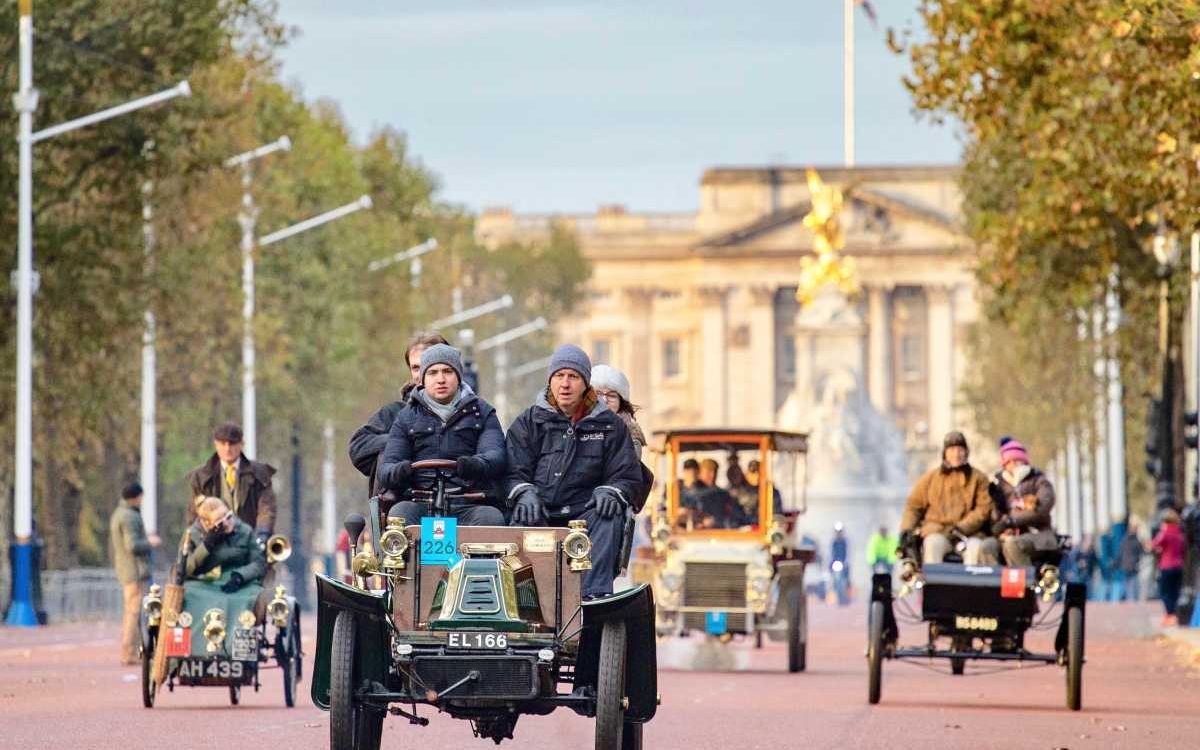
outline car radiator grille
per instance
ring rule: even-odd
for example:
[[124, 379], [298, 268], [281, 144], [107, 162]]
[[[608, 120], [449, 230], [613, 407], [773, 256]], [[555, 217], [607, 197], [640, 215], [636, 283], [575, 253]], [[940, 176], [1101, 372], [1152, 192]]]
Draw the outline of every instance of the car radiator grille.
[[427, 688], [439, 692], [465, 678], [473, 671], [479, 674], [478, 679], [464, 683], [450, 692], [445, 699], [483, 698], [526, 699], [535, 697], [537, 691], [536, 668], [533, 659], [520, 657], [438, 656], [434, 657], [418, 657], [413, 660], [412, 672], [418, 682], [413, 685], [413, 691], [419, 693]]
[[743, 608], [747, 607], [746, 594], [746, 567], [744, 563], [688, 563], [685, 569], [683, 589], [683, 605], [691, 607], [722, 608], [726, 607]]

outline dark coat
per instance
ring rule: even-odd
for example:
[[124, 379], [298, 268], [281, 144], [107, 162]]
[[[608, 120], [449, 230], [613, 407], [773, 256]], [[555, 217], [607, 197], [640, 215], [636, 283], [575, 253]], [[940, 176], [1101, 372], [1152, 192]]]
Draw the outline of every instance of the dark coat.
[[[474, 393], [468, 393], [445, 424], [420, 398], [413, 397], [400, 408], [390, 429], [378, 474], [380, 486], [396, 491], [407, 489], [409, 483], [398, 476], [398, 464], [403, 461], [413, 462], [436, 459], [454, 460], [463, 456], [476, 456], [486, 463], [486, 480], [499, 480], [504, 477], [507, 465], [504, 434], [494, 408]], [[492, 482], [457, 480], [461, 487], [490, 489]]]
[[[1005, 478], [1003, 472], [998, 472], [994, 477], [990, 488], [995, 506], [995, 512], [1001, 516], [1007, 514], [1012, 518], [1013, 527], [1021, 531], [1033, 530], [1042, 531], [1053, 529], [1053, 510], [1055, 503], [1055, 492], [1052, 484], [1044, 474], [1036, 468], [1031, 467], [1029, 474], [1014, 487]], [[1022, 505], [1027, 506], [1023, 509], [1018, 508]]]
[[151, 545], [145, 530], [143, 520], [139, 509], [130, 506], [127, 501], [121, 500], [110, 518], [110, 554], [117, 579], [123, 584], [145, 581], [151, 577], [150, 566]]
[[232, 531], [213, 549], [208, 549], [203, 542], [206, 532], [198, 519], [191, 527], [191, 539], [195, 540], [186, 560], [186, 576], [190, 578], [202, 576], [220, 567], [222, 574], [238, 572], [246, 583], [263, 579], [267, 569], [266, 559], [255, 538], [254, 530], [239, 518]]
[[629, 503], [633, 503], [643, 483], [641, 465], [633, 449], [629, 431], [621, 417], [599, 402], [588, 415], [575, 424], [551, 405], [543, 392], [535, 404], [516, 418], [507, 434], [508, 472], [505, 484], [506, 495], [511, 501], [519, 487], [533, 485], [548, 511], [557, 513], [569, 505], [573, 512], [590, 501], [594, 490], [602, 485], [613, 488]]
[[[272, 485], [272, 477], [277, 470], [268, 464], [252, 461], [243, 454], [239, 465], [235, 494], [234, 511], [238, 517], [258, 533], [273, 533], [276, 517], [276, 500]], [[187, 519], [190, 523], [196, 518], [195, 499], [199, 495], [221, 497], [221, 484], [224, 480], [218, 456], [214, 453], [210, 459], [189, 473], [187, 478], [191, 493], [187, 506]]]
[[348, 450], [351, 462], [368, 480], [368, 496], [374, 496], [376, 492], [376, 480], [380, 457], [386, 449], [391, 428], [397, 417], [407, 404], [407, 398], [387, 404], [379, 409], [364, 425], [354, 432], [349, 441]]

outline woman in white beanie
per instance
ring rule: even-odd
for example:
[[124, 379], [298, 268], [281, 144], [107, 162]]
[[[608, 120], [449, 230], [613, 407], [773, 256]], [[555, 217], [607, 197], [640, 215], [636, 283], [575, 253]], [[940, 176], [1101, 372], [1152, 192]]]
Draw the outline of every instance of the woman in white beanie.
[[646, 439], [642, 430], [635, 417], [635, 413], [639, 408], [630, 402], [630, 383], [625, 374], [616, 368], [601, 364], [592, 368], [591, 384], [598, 398], [602, 400], [610, 410], [617, 413], [625, 423], [630, 433], [636, 451], [639, 458], [646, 443]]

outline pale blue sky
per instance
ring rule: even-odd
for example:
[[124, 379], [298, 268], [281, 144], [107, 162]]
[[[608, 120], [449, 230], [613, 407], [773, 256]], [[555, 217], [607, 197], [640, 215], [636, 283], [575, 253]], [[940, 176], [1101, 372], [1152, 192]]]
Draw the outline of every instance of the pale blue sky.
[[[282, 54], [284, 79], [300, 86], [306, 97], [336, 99], [360, 141], [373, 127], [388, 124], [407, 132], [413, 153], [442, 178], [442, 197], [471, 207], [508, 205], [519, 211], [591, 211], [600, 203], [624, 203], [632, 210], [687, 210], [698, 204], [698, 181], [704, 169], [714, 165], [841, 164], [842, 155], [841, 0], [761, 0], [757, 2], [572, 0], [280, 0], [280, 16], [301, 33]], [[880, 26], [874, 29], [860, 11], [856, 23], [858, 89], [857, 160], [860, 165], [957, 162], [960, 149], [951, 129], [916, 120], [900, 79], [907, 65], [885, 48], [884, 28], [912, 22], [917, 1], [876, 0]]]

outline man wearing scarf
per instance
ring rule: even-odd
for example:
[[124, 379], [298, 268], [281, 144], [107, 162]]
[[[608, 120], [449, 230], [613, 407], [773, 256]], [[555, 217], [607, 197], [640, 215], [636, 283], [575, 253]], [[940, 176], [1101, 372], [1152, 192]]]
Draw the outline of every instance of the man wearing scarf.
[[[379, 469], [379, 483], [402, 498], [408, 489], [433, 487], [432, 477], [413, 471], [412, 464], [420, 461], [438, 459], [457, 461], [456, 484], [469, 491], [489, 491], [493, 482], [504, 476], [507, 465], [504, 436], [494, 408], [476, 394], [463, 379], [463, 363], [458, 349], [438, 343], [422, 352], [418, 384], [397, 415], [391, 427]], [[501, 511], [490, 505], [464, 500], [451, 500], [450, 513], [463, 526], [504, 526], [505, 522]], [[389, 516], [402, 517], [409, 523], [418, 523], [428, 510], [427, 503], [404, 500], [390, 507]]]
[[923, 563], [940, 563], [955, 546], [955, 537], [960, 536], [967, 541], [962, 560], [966, 565], [995, 564], [996, 560], [980, 533], [991, 517], [992, 503], [988, 490], [989, 477], [970, 465], [967, 441], [961, 432], [953, 431], [945, 435], [941, 464], [920, 477], [909, 495], [900, 525], [902, 546], [915, 535], [921, 539]]
[[583, 575], [583, 597], [594, 598], [611, 594], [622, 540], [626, 511], [643, 480], [640, 465], [627, 427], [621, 417], [599, 401], [591, 385], [591, 359], [578, 346], [563, 345], [553, 353], [547, 372], [548, 384], [535, 403], [512, 423], [507, 438], [508, 457], [507, 496], [513, 507], [512, 523], [516, 526], [566, 526], [570, 520], [583, 519], [592, 542], [592, 568]]

